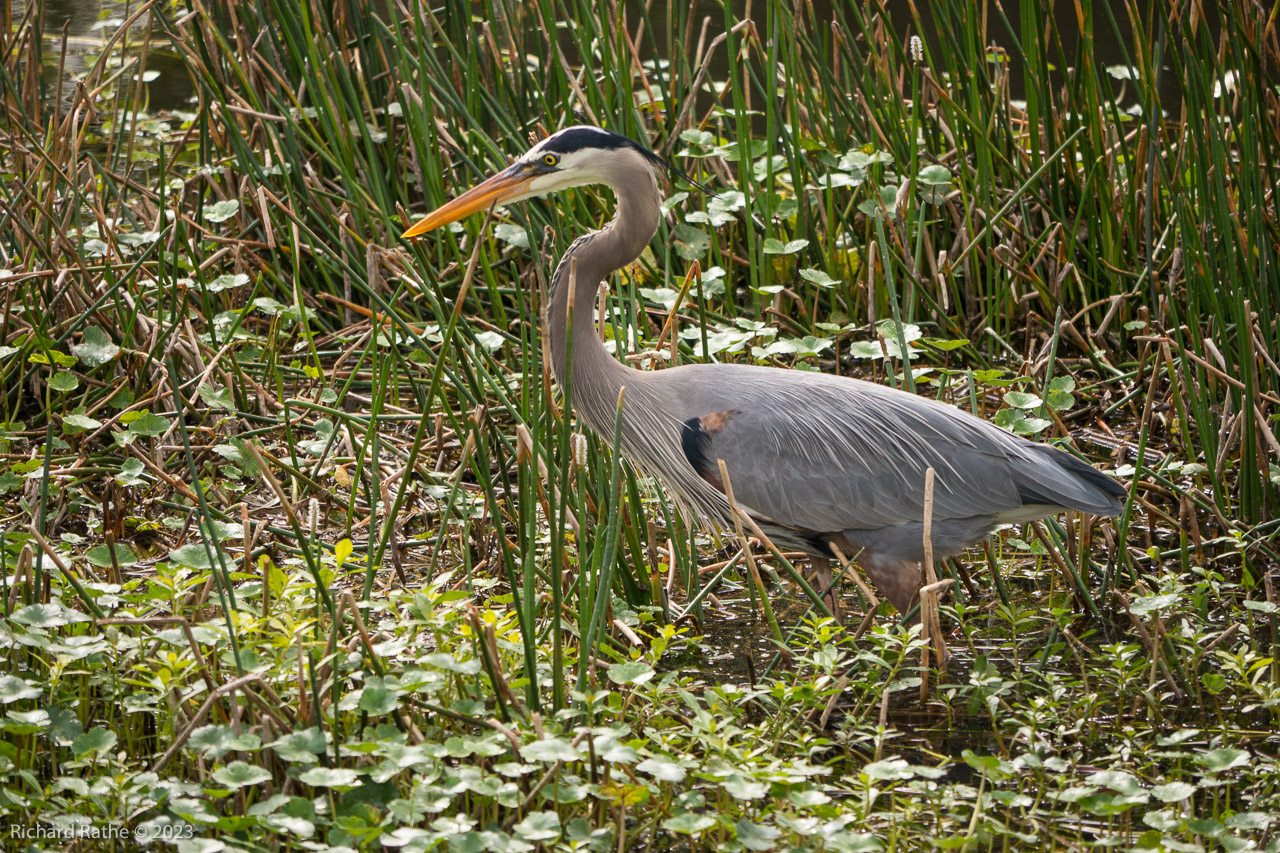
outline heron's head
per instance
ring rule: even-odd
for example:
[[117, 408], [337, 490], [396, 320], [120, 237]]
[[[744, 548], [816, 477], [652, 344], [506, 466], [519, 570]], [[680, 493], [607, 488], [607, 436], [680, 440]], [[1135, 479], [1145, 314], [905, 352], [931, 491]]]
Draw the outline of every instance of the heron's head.
[[575, 126], [560, 131], [539, 142], [507, 168], [432, 212], [409, 228], [401, 237], [412, 238], [495, 205], [507, 204], [577, 186], [600, 183], [613, 186], [621, 174], [642, 166], [652, 177], [654, 165], [666, 165], [659, 157], [626, 137], [593, 126]]

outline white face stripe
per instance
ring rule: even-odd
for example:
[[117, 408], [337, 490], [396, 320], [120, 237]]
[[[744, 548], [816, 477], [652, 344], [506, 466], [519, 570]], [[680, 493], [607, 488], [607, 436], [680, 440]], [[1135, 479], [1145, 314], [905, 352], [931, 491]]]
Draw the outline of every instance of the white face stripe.
[[[657, 187], [656, 157], [626, 137], [597, 127], [581, 125], [563, 129], [536, 143], [508, 168], [512, 175], [527, 174], [529, 181], [524, 192], [507, 199], [507, 203], [545, 195], [580, 186], [596, 184], [607, 186], [617, 193], [620, 179], [639, 180], [635, 175], [644, 174]], [[555, 155], [555, 163], [547, 162], [548, 155]]]
[[602, 184], [613, 187], [622, 166], [643, 165], [652, 168], [639, 148], [626, 137], [592, 126], [574, 126], [559, 131], [534, 145], [518, 161], [534, 169], [545, 165], [544, 160], [549, 154], [558, 158], [553, 170], [534, 177], [529, 186], [530, 194], [540, 195], [588, 184]]

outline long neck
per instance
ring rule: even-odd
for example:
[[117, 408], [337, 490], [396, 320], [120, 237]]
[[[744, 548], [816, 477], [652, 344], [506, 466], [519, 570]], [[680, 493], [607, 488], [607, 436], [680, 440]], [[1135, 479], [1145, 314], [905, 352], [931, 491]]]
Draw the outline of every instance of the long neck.
[[[619, 199], [616, 217], [600, 230], [583, 235], [572, 244], [556, 268], [551, 281], [545, 325], [548, 337], [552, 369], [557, 382], [564, 388], [569, 370], [569, 343], [572, 339], [572, 399], [575, 408], [597, 431], [611, 432], [618, 389], [641, 374], [620, 364], [604, 349], [595, 327], [595, 300], [600, 284], [610, 273], [627, 265], [639, 256], [657, 229], [660, 206], [656, 182], [648, 165], [637, 165], [618, 174], [611, 183]], [[569, 309], [572, 302], [572, 330], [569, 329]]]

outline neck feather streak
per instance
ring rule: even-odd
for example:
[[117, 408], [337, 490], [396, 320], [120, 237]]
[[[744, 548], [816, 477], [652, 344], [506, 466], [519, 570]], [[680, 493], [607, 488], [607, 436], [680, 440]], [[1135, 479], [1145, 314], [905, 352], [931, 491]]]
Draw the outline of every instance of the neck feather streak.
[[[659, 198], [651, 170], [645, 165], [629, 176], [621, 176], [618, 185], [628, 189], [620, 193], [616, 217], [601, 229], [577, 238], [559, 262], [551, 281], [545, 322], [553, 373], [558, 384], [565, 387], [568, 376], [569, 344], [572, 340], [572, 405], [590, 426], [605, 435], [611, 435], [618, 390], [624, 385], [635, 383], [643, 374], [619, 363], [606, 351], [597, 334], [594, 315], [599, 284], [610, 274], [637, 259], [655, 232], [658, 224]], [[572, 301], [573, 323], [569, 329], [568, 313]]]

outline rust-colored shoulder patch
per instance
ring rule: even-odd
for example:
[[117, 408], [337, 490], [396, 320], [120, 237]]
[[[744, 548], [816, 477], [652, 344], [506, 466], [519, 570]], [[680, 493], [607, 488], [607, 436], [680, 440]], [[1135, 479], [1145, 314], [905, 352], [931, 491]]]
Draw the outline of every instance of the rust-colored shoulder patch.
[[699, 420], [702, 430], [709, 434], [713, 434], [722, 431], [730, 419], [735, 415], [740, 414], [739, 410], [727, 410], [702, 416]]

